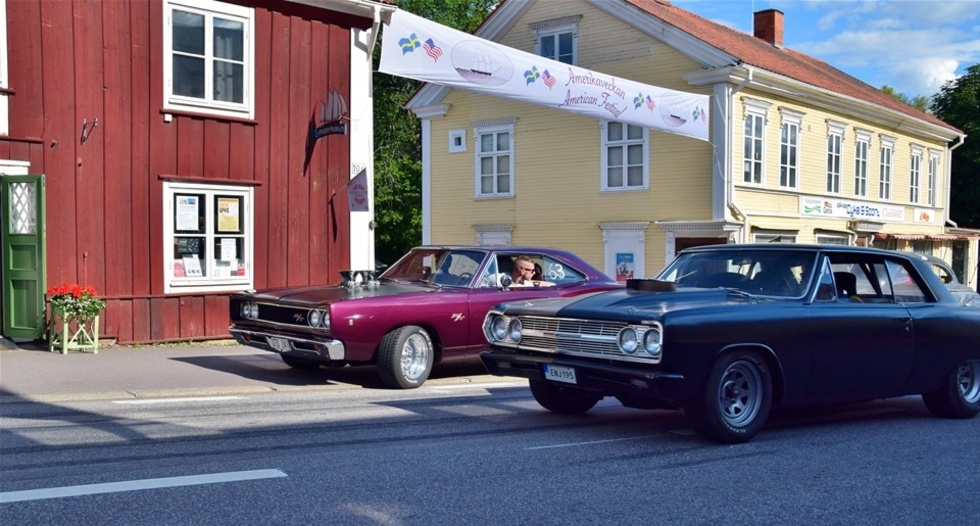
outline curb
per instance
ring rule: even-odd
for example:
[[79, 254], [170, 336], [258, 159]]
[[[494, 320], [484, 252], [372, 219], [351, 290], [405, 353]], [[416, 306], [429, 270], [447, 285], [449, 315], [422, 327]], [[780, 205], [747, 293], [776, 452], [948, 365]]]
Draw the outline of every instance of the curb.
[[[183, 398], [282, 393], [314, 392], [361, 389], [364, 387], [357, 384], [337, 383], [328, 385], [280, 386], [265, 385], [218, 387], [206, 387], [140, 390], [72, 393], [26, 394], [8, 394], [0, 395], [0, 404], [33, 403], [56, 403], [90, 401], [135, 400], [146, 400], [170, 398]], [[451, 377], [428, 380], [421, 388], [462, 385], [471, 385], [477, 387], [483, 384], [492, 384], [497, 388], [503, 383], [515, 383], [514, 387], [527, 387], [522, 378], [485, 375], [484, 376]]]

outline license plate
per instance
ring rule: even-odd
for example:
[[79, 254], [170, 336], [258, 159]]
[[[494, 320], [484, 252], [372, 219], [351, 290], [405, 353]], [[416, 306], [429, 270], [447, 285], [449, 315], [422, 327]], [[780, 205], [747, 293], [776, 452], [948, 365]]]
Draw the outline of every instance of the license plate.
[[543, 367], [544, 377], [549, 380], [566, 383], [576, 384], [577, 382], [575, 369], [571, 367], [559, 366], [544, 364]]
[[269, 345], [274, 349], [279, 352], [286, 352], [291, 351], [291, 346], [289, 341], [283, 338], [270, 337], [267, 339]]

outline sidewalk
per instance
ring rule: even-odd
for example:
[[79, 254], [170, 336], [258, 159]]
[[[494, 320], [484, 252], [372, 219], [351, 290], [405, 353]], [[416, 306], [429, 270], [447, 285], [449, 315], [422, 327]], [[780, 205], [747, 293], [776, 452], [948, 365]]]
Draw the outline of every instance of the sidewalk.
[[[51, 402], [77, 400], [203, 396], [306, 390], [383, 388], [373, 367], [356, 367], [332, 370], [323, 368], [313, 371], [294, 370], [285, 365], [277, 355], [245, 346], [204, 344], [199, 346], [164, 346], [142, 347], [117, 346], [101, 347], [97, 354], [74, 352], [65, 355], [35, 348], [0, 350], [0, 403], [28, 400]], [[427, 384], [498, 381], [497, 377], [489, 377], [478, 362], [436, 367]]]

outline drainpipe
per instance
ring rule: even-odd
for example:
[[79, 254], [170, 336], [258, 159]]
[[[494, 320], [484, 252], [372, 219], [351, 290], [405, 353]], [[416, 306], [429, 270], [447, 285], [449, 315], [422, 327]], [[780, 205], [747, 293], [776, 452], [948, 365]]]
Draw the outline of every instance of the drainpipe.
[[954, 228], [958, 225], [949, 218], [950, 195], [951, 171], [951, 165], [952, 151], [964, 144], [965, 140], [965, 135], [960, 135], [957, 143], [947, 149], [946, 155], [945, 172], [945, 177], [944, 185], [947, 190], [946, 194], [944, 210], [944, 223], [953, 226]]
[[750, 230], [749, 223], [749, 217], [738, 206], [735, 201], [734, 192], [734, 171], [733, 167], [734, 151], [734, 126], [732, 123], [735, 95], [739, 92], [752, 81], [754, 69], [747, 66], [747, 77], [740, 83], [729, 93], [726, 118], [727, 120], [726, 127], [728, 131], [727, 136], [727, 145], [726, 149], [729, 158], [725, 165], [728, 188], [728, 208], [743, 219], [743, 230], [739, 242], [745, 242]]

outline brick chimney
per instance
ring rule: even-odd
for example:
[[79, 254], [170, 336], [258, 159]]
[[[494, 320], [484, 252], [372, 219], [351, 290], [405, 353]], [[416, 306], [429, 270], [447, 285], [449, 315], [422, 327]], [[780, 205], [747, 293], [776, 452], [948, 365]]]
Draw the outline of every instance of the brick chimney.
[[769, 9], [760, 11], [754, 13], [754, 36], [759, 39], [763, 40], [779, 48], [783, 48], [784, 30], [783, 12], [776, 9]]

